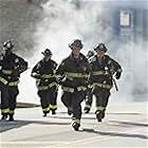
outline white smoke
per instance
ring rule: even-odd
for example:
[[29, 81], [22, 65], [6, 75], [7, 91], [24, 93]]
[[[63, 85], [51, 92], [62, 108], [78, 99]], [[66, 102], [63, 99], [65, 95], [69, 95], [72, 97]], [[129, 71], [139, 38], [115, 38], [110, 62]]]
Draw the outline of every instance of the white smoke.
[[[82, 40], [84, 44], [84, 49], [82, 52], [86, 53], [90, 47], [91, 49], [92, 47], [97, 42], [101, 42], [102, 40], [106, 41], [109, 36], [106, 36], [104, 30], [108, 30], [111, 28], [105, 26], [104, 22], [101, 21], [101, 18], [98, 22], [98, 18], [99, 18], [103, 15], [101, 5], [99, 5], [99, 7], [93, 3], [84, 3], [80, 10], [74, 3], [62, 0], [50, 0], [48, 1], [42, 5], [43, 11], [43, 15], [42, 19], [37, 25], [36, 30], [34, 34], [34, 40], [35, 44], [34, 49], [34, 56], [30, 59], [29, 59], [31, 67], [30, 68], [26, 73], [22, 74], [21, 82], [19, 88], [20, 86], [20, 94], [18, 98], [21, 98], [21, 100], [26, 101], [33, 101], [38, 100], [37, 97], [36, 93], [35, 82], [30, 76], [31, 69], [42, 57], [41, 52], [47, 48], [51, 49], [53, 53], [53, 59], [59, 63], [60, 63], [62, 59], [66, 57], [71, 52], [69, 48], [68, 49], [68, 44], [74, 39], [78, 38]], [[109, 35], [109, 30], [108, 33]]]
[[[38, 54], [47, 47], [52, 49], [51, 50], [53, 51], [54, 59], [59, 62], [64, 57], [70, 53], [70, 49], [68, 49], [68, 45], [71, 41], [71, 40], [79, 38], [84, 42], [84, 48], [83, 52], [87, 53], [88, 49], [88, 48], [92, 48], [96, 42], [102, 41], [103, 40], [107, 40], [108, 37], [110, 32], [110, 27], [106, 27], [101, 20], [101, 18], [98, 22], [98, 18], [102, 16], [102, 10], [101, 5], [96, 5], [93, 3], [82, 3], [82, 7], [80, 9], [78, 8], [72, 3], [66, 2], [68, 1], [54, 0], [55, 1], [50, 0], [50, 1], [43, 5], [44, 11], [44, 17], [42, 21], [38, 24], [37, 30], [34, 36], [37, 45], [35, 46], [40, 50], [37, 50]], [[108, 36], [105, 35], [105, 29], [108, 30]]]
[[147, 56], [148, 58], [148, 53], [145, 49], [145, 47], [148, 47], [148, 46], [147, 42], [143, 43], [139, 42], [135, 43], [131, 42], [129, 42], [125, 45], [126, 44], [121, 44], [121, 48], [119, 48], [116, 54], [115, 58], [121, 63], [123, 70], [123, 74], [121, 80], [119, 80], [119, 87], [120, 91], [117, 93], [112, 95], [112, 99], [119, 102], [120, 101], [146, 101], [148, 98], [147, 99], [148, 91], [148, 83], [147, 79], [148, 73], [147, 69], [148, 67], [148, 63]]
[[[88, 2], [90, 1], [84, 3], [80, 1], [81, 6], [80, 8], [76, 5], [65, 0], [50, 0], [42, 5], [43, 11], [43, 16], [41, 21], [37, 25], [34, 35], [35, 48], [34, 55], [30, 60], [30, 63], [33, 67], [42, 57], [41, 52], [46, 48], [52, 49], [53, 55], [53, 59], [59, 63], [61, 62], [61, 60], [68, 56], [70, 52], [68, 45], [72, 40], [78, 38], [82, 40], [84, 44], [84, 50], [81, 51], [86, 54], [88, 50], [93, 48], [96, 43], [103, 42], [107, 43], [112, 42], [112, 39], [114, 36], [112, 29], [110, 25], [110, 18], [105, 17], [103, 11], [103, 7], [100, 3], [94, 2]], [[136, 86], [134, 85], [140, 85], [136, 87], [142, 87], [147, 89], [145, 84], [146, 72], [142, 73], [143, 69], [147, 68], [146, 62], [147, 64], [146, 58], [140, 58], [146, 55], [144, 53], [141, 49], [141, 46], [137, 46], [133, 43], [127, 43], [125, 46], [123, 43], [116, 54], [112, 54], [111, 50], [109, 51], [114, 58], [122, 64], [123, 70], [123, 74], [119, 82], [120, 92], [112, 94], [112, 101], [120, 101], [122, 100], [127, 101], [132, 100], [132, 91]], [[22, 94], [20, 94], [20, 98], [24, 98], [28, 101], [37, 101], [35, 82], [30, 76], [30, 70], [27, 71], [27, 77], [22, 78], [22, 83], [20, 86]], [[136, 75], [132, 76], [131, 77], [131, 73], [136, 73]], [[132, 55], [133, 51], [132, 50], [136, 51], [134, 55]], [[136, 78], [136, 84], [134, 79], [132, 78]], [[115, 40], [114, 43], [118, 44]], [[114, 92], [114, 88], [112, 91]]]

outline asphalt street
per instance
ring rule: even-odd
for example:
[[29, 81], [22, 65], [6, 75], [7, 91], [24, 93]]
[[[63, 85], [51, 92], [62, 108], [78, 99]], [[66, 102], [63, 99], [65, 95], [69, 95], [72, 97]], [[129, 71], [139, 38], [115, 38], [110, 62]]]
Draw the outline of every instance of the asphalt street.
[[109, 147], [107, 148], [116, 147], [130, 147], [144, 148], [148, 147], [148, 134], [147, 111], [147, 103], [121, 103], [119, 104], [110, 104], [108, 107], [106, 117], [102, 123], [98, 123], [96, 119], [95, 120], [94, 107], [89, 114], [83, 114], [81, 122], [81, 127], [79, 131], [74, 131], [71, 126], [71, 117], [67, 115], [66, 110], [62, 104], [58, 109], [57, 114], [53, 116], [49, 114], [46, 118], [42, 117], [41, 107], [29, 108], [20, 108], [16, 110], [15, 121], [11, 122], [7, 121], [0, 121], [0, 138], [1, 142], [0, 147], [3, 148], [49, 148], [94, 148]]

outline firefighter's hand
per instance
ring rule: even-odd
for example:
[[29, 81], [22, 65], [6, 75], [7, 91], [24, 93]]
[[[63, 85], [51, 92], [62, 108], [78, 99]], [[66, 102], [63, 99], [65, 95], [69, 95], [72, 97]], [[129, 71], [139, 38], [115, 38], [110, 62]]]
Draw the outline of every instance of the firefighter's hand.
[[12, 74], [14, 77], [19, 77], [20, 75], [18, 71], [14, 70]]
[[44, 82], [48, 82], [50, 80], [46, 78], [45, 80], [44, 78]]
[[115, 76], [115, 77], [117, 80], [120, 79], [121, 75], [121, 72], [117, 72]]
[[57, 74], [56, 79], [58, 83], [58, 84], [62, 85], [63, 83], [66, 79], [66, 77], [64, 76], [58, 75]]
[[48, 82], [50, 80], [48, 78], [40, 77], [39, 79], [44, 82]]

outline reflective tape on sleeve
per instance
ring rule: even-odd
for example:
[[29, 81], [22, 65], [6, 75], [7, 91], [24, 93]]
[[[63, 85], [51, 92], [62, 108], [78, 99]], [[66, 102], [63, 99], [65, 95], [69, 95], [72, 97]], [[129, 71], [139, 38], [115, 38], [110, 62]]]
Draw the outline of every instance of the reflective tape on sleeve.
[[96, 71], [92, 72], [92, 75], [97, 75], [95, 76], [100, 75], [105, 75], [105, 71]]
[[48, 86], [38, 86], [38, 90], [47, 90], [48, 88]]
[[1, 82], [6, 85], [8, 84], [8, 81], [5, 79], [1, 77], [0, 78], [0, 82]]
[[19, 82], [19, 80], [17, 81], [11, 82], [10, 81], [8, 85], [11, 86], [17, 86]]
[[50, 88], [54, 86], [58, 87], [57, 86], [59, 85], [55, 82], [53, 82], [48, 85], [49, 87]]
[[111, 89], [112, 87], [112, 85], [105, 84], [99, 83], [95, 83], [94, 82], [93, 87], [97, 87], [95, 86], [107, 89]]
[[69, 77], [76, 78], [88, 78], [89, 75], [87, 74], [77, 73], [65, 72], [65, 75]]
[[56, 76], [52, 74], [44, 74], [40, 77], [44, 78], [48, 78], [46, 79], [51, 78], [52, 78]]
[[74, 88], [66, 87], [62, 86], [62, 90], [64, 91], [73, 93], [74, 92]]
[[85, 91], [87, 88], [83, 86], [80, 86], [76, 88], [78, 89], [76, 90], [81, 91]]
[[12, 74], [13, 71], [11, 70], [2, 70], [2, 73], [8, 75]]

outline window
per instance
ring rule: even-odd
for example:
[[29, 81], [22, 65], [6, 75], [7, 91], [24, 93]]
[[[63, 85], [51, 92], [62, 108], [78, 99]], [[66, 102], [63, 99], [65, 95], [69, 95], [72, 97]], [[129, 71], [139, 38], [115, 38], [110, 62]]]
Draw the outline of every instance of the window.
[[124, 10], [120, 11], [120, 26], [125, 27], [130, 27], [131, 25], [131, 13], [127, 11], [122, 11]]

